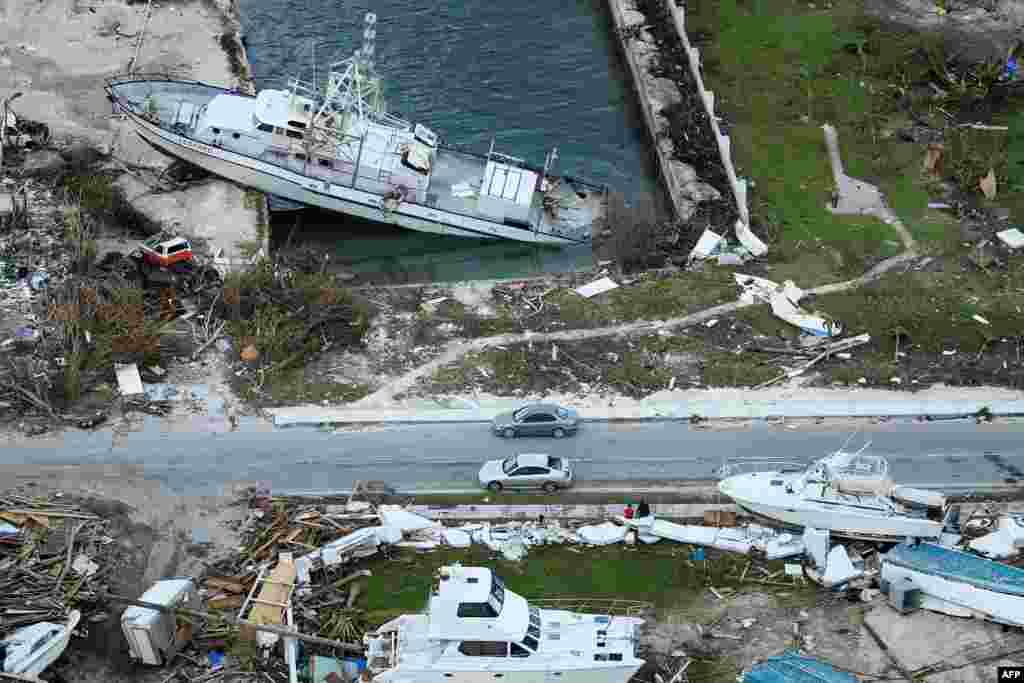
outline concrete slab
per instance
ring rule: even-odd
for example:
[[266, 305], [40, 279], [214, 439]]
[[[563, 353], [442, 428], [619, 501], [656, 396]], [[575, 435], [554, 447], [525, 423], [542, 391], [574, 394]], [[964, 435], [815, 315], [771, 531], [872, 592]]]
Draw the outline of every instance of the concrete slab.
[[[865, 623], [874, 630], [903, 668], [912, 672], [923, 674], [920, 679], [929, 683], [989, 683], [996, 679], [996, 666], [1024, 663], [1024, 657], [1020, 654], [1000, 657], [1001, 653], [1024, 650], [1024, 633], [980, 620], [957, 618], [923, 610], [903, 616], [887, 605], [879, 604], [865, 614]], [[994, 658], [987, 661], [979, 662], [984, 658]]]

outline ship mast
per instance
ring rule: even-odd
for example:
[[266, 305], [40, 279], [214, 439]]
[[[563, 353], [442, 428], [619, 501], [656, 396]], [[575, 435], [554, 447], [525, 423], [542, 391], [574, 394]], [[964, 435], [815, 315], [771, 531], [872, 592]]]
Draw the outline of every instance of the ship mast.
[[372, 120], [408, 128], [409, 123], [387, 114], [383, 94], [382, 82], [375, 69], [376, 14], [368, 12], [365, 16], [362, 46], [350, 58], [330, 64], [328, 79], [321, 106], [313, 120], [317, 121], [326, 114], [341, 113], [347, 129], [340, 132], [347, 134], [349, 130], [359, 130], [362, 123]]

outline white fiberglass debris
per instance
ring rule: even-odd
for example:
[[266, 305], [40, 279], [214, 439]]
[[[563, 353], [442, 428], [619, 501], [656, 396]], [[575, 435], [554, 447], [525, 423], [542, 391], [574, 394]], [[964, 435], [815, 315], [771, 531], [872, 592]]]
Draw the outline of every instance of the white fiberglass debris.
[[811, 558], [818, 569], [822, 570], [826, 565], [829, 547], [829, 530], [806, 527], [803, 534], [803, 542]]
[[1024, 232], [1016, 228], [1013, 228], [996, 233], [996, 237], [1007, 246], [1012, 249], [1024, 248]]
[[115, 364], [115, 371], [120, 391], [123, 396], [135, 395], [144, 393], [143, 387], [140, 375], [136, 364]]
[[99, 565], [91, 560], [86, 554], [78, 554], [74, 560], [71, 567], [78, 575], [91, 576], [99, 569]]
[[443, 540], [447, 545], [458, 548], [465, 548], [470, 546], [472, 542], [470, 534], [463, 530], [451, 528], [445, 528], [442, 533]]
[[585, 298], [590, 298], [597, 295], [619, 287], [620, 286], [608, 277], [604, 277], [575, 289], [576, 293]]
[[833, 588], [841, 586], [849, 581], [862, 575], [863, 571], [856, 568], [848, 555], [845, 547], [837, 544], [828, 554], [825, 571], [822, 576], [822, 583], [827, 588]]
[[705, 229], [689, 256], [689, 260], [700, 260], [705, 259], [714, 254], [722, 241], [724, 237], [709, 229]]
[[987, 325], [991, 324], [987, 319], [977, 314], [972, 315], [972, 319], [982, 324]]
[[972, 540], [969, 545], [971, 549], [991, 559], [1005, 559], [1019, 554], [1024, 541], [1024, 527], [1018, 518], [1011, 516], [1004, 516], [999, 519], [999, 525], [997, 530], [979, 538]]
[[396, 505], [383, 505], [378, 508], [378, 513], [384, 526], [396, 527], [404, 533], [416, 531], [433, 527], [440, 526], [439, 523], [417, 514], [409, 512]]
[[768, 252], [768, 247], [754, 234], [746, 224], [737, 219], [735, 226], [735, 233], [738, 240], [752, 255], [757, 256], [763, 255]]
[[819, 337], [838, 337], [843, 331], [843, 325], [830, 317], [817, 313], [811, 313], [801, 308], [797, 303], [804, 297], [805, 292], [788, 279], [781, 286], [771, 280], [744, 274], [734, 273], [734, 279], [744, 290], [740, 297], [741, 302], [765, 301], [769, 304], [775, 316], [799, 328], [806, 333]]
[[626, 527], [620, 526], [610, 522], [605, 522], [598, 525], [590, 525], [581, 527], [576, 530], [577, 536], [585, 543], [592, 545], [608, 545], [623, 542], [627, 531]]
[[803, 540], [795, 537], [787, 533], [783, 533], [776, 537], [770, 539], [766, 542], [764, 551], [767, 560], [771, 560], [780, 559], [797, 555], [803, 554], [805, 550]]

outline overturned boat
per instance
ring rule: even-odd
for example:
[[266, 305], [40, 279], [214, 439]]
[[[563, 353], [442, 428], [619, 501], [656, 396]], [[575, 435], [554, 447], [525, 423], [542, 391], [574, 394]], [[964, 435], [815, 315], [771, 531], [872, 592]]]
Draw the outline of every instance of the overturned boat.
[[645, 662], [635, 656], [642, 619], [632, 616], [572, 612], [561, 609], [545, 609], [506, 589], [501, 581], [489, 568], [453, 566], [440, 568], [425, 614], [402, 615], [365, 636], [367, 647], [367, 670], [374, 683], [470, 683], [486, 679], [558, 681], [562, 683], [627, 683]]
[[[883, 457], [864, 453], [870, 443], [854, 453], [839, 451], [811, 463], [806, 469], [798, 471], [758, 471], [726, 476], [719, 484], [719, 490], [745, 512], [773, 523], [800, 528], [827, 529], [833, 536], [878, 541], [901, 541], [908, 538], [939, 539], [950, 517], [959, 509], [948, 504], [944, 496], [936, 492], [896, 485], [888, 476], [888, 463]], [[723, 474], [730, 474], [727, 467]]]
[[1014, 626], [1024, 626], [1024, 570], [958, 550], [931, 543], [901, 544], [894, 547], [882, 557], [881, 588], [895, 606], [902, 611], [922, 608], [962, 617], [974, 617]]
[[254, 96], [198, 82], [159, 76], [126, 75], [109, 79], [105, 88], [115, 110], [133, 123], [139, 135], [157, 149], [221, 177], [293, 203], [328, 210], [424, 232], [489, 240], [497, 238], [557, 245], [589, 243], [594, 224], [605, 215], [608, 188], [573, 177], [548, 175], [558, 150], [551, 151], [542, 169], [531, 166], [522, 159], [494, 152], [493, 145], [486, 155], [458, 150], [445, 144], [434, 131], [387, 113], [373, 59], [376, 15], [366, 14], [363, 46], [350, 58], [331, 65], [325, 88], [294, 79], [287, 90], [264, 89]]
[[6, 638], [0, 641], [0, 672], [24, 676], [37, 676], [43, 672], [61, 656], [65, 650], [72, 634], [80, 619], [80, 611], [73, 610], [64, 624], [41, 622], [18, 629]]

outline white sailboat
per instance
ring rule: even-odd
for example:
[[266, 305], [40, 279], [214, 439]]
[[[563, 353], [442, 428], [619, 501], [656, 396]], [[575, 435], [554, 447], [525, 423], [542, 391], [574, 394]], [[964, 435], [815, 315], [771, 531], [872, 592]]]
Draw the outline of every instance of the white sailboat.
[[145, 141], [162, 151], [223, 178], [300, 205], [316, 207], [423, 232], [481, 239], [503, 238], [527, 242], [570, 245], [590, 242], [593, 224], [604, 216], [608, 188], [576, 178], [548, 175], [558, 150], [551, 151], [542, 169], [531, 166], [522, 159], [494, 152], [494, 144], [486, 155], [465, 152], [446, 145], [432, 130], [387, 113], [373, 60], [377, 15], [366, 13], [363, 46], [351, 58], [332, 64], [325, 87], [293, 79], [287, 90], [264, 89], [254, 96], [202, 83], [164, 76], [126, 75], [108, 79], [105, 89], [116, 113], [125, 115]]
[[635, 653], [642, 618], [541, 609], [504, 587], [500, 579], [488, 569], [455, 565], [440, 569], [426, 613], [400, 616], [366, 636], [368, 672], [374, 683], [481, 683], [488, 680], [503, 683], [627, 683], [644, 663]]
[[[852, 454], [841, 450], [814, 462], [802, 471], [759, 471], [728, 476], [719, 483], [719, 490], [745, 512], [785, 526], [826, 529], [834, 536], [883, 541], [900, 541], [908, 538], [939, 539], [951, 509], [944, 496], [936, 492], [895, 485], [889, 477], [888, 463], [882, 456], [864, 454], [870, 443]], [[731, 472], [727, 465], [723, 474], [727, 475]]]

